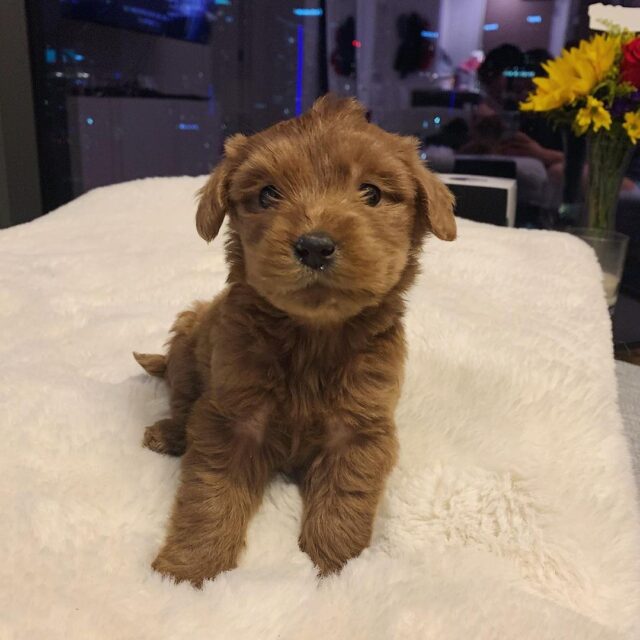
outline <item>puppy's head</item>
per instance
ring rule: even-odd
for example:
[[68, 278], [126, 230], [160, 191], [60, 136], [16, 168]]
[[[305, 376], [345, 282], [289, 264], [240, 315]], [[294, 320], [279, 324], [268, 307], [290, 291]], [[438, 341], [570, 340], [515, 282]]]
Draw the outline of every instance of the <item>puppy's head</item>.
[[251, 137], [233, 136], [225, 144], [225, 156], [201, 191], [196, 221], [199, 234], [209, 242], [217, 235], [225, 215], [229, 216], [231, 229], [228, 250], [232, 280], [243, 280], [274, 306], [295, 317], [314, 322], [337, 322], [355, 315], [364, 308], [378, 304], [399, 283], [409, 264], [413, 266], [423, 238], [429, 232], [444, 240], [454, 240], [457, 230], [452, 210], [453, 199], [448, 189], [421, 164], [417, 152], [417, 140], [388, 133], [366, 121], [363, 108], [354, 100], [339, 100], [329, 96], [322, 98], [301, 118], [285, 121]]

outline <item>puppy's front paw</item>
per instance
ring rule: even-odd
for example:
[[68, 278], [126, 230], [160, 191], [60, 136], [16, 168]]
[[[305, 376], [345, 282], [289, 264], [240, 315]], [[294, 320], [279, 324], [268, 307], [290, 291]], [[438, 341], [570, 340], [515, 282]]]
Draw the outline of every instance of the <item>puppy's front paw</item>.
[[171, 554], [163, 550], [159, 554], [152, 564], [152, 568], [160, 574], [169, 578], [176, 583], [180, 583], [186, 581], [190, 582], [194, 588], [201, 589], [205, 579], [213, 579], [218, 573], [210, 571], [211, 575], [206, 575], [206, 571], [203, 563], [186, 563], [178, 559], [171, 556]]
[[325, 577], [334, 573], [338, 573], [346, 563], [348, 558], [342, 558], [336, 550], [329, 547], [325, 550], [322, 545], [311, 536], [303, 532], [299, 539], [299, 548], [309, 556], [318, 570], [319, 577]]
[[185, 451], [186, 446], [185, 427], [176, 423], [171, 418], [159, 421], [145, 429], [143, 440], [143, 446], [148, 448], [153, 451], [164, 454], [176, 456], [182, 455]]
[[203, 584], [204, 578], [200, 576], [190, 576], [180, 568], [174, 566], [159, 557], [151, 564], [153, 569], [162, 575], [170, 579], [177, 584], [186, 581], [190, 582], [194, 588], [201, 589]]
[[157, 423], [156, 424], [146, 427], [145, 430], [142, 443], [144, 447], [148, 448], [153, 451], [160, 453], [166, 453], [166, 447], [160, 430]]

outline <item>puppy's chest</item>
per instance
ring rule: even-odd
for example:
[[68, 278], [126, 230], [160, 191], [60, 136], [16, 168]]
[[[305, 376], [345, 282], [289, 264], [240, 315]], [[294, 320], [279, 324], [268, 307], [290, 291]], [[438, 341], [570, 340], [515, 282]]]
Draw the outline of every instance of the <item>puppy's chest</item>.
[[404, 357], [404, 344], [402, 336], [394, 331], [388, 335], [355, 345], [347, 341], [337, 344], [317, 344], [312, 348], [304, 342], [293, 344], [289, 350], [281, 350], [277, 358], [273, 381], [275, 394], [284, 417], [300, 424], [312, 425], [317, 420], [324, 422], [334, 416], [357, 416], [392, 413], [400, 391]]
[[356, 392], [357, 382], [359, 376], [358, 365], [361, 355], [356, 350], [344, 349], [338, 354], [335, 349], [327, 348], [310, 349], [306, 344], [294, 344], [288, 349], [276, 353], [276, 361], [273, 371], [272, 383], [280, 405], [293, 416], [300, 416], [314, 412], [321, 412], [332, 406], [337, 406], [343, 402], [347, 395]]
[[337, 418], [354, 419], [363, 416], [368, 418], [392, 415], [400, 390], [404, 356], [404, 341], [401, 323], [396, 323], [380, 334], [368, 335], [363, 331], [352, 331], [348, 333], [310, 332], [294, 326], [272, 327], [247, 323], [244, 327], [230, 326], [217, 333], [214, 339], [211, 366], [214, 393], [224, 410], [233, 415], [255, 410], [258, 406], [266, 404], [272, 406], [271, 413], [287, 431], [313, 431], [315, 426]]

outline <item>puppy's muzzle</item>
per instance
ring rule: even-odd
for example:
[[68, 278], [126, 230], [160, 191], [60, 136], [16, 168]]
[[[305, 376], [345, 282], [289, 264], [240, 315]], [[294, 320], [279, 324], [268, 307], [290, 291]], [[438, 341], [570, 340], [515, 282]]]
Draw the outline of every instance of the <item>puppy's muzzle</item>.
[[335, 244], [331, 237], [327, 234], [322, 232], [301, 235], [296, 241], [294, 245], [294, 254], [299, 261], [306, 266], [314, 270], [323, 270], [332, 263], [335, 257]]

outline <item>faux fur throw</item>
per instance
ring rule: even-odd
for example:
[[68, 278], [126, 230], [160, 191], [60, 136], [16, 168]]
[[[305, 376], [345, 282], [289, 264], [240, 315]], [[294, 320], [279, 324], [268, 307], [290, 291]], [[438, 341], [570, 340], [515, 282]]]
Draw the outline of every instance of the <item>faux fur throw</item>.
[[196, 298], [210, 298], [224, 285], [225, 273], [222, 239], [207, 247], [194, 228], [194, 195], [203, 178], [146, 179], [96, 190], [33, 223], [0, 232], [0, 549], [0, 638], [32, 640], [362, 639], [637, 638], [640, 633], [640, 526], [631, 469], [617, 405], [610, 323], [592, 250], [570, 235], [490, 227], [460, 220], [457, 242], [428, 241], [423, 258], [423, 274], [411, 294], [407, 324], [410, 357], [398, 418], [401, 453], [378, 516], [372, 547], [337, 575], [318, 583], [311, 562], [297, 547], [301, 502], [295, 486], [277, 478], [252, 525], [240, 568], [206, 584], [202, 591], [162, 580], [149, 566], [162, 540], [179, 473], [179, 461], [141, 448], [142, 428], [167, 414], [165, 383], [142, 374], [130, 351], [159, 352], [175, 314]]

